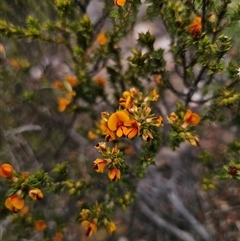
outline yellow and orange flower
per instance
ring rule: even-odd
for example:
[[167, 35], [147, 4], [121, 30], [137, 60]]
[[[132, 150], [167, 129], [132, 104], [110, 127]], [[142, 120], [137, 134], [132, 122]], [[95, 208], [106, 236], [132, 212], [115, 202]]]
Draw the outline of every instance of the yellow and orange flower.
[[121, 175], [121, 173], [119, 169], [113, 168], [109, 170], [108, 175], [109, 179], [112, 181], [118, 181], [120, 179]]
[[40, 189], [36, 188], [29, 190], [28, 194], [31, 198], [33, 200], [42, 200], [43, 199], [43, 195]]
[[34, 224], [35, 230], [40, 231], [44, 231], [47, 227], [47, 226], [44, 220], [36, 220]]
[[115, 134], [119, 137], [123, 137], [121, 136], [127, 135], [128, 131], [128, 129], [125, 125], [125, 122], [127, 122], [131, 119], [130, 118], [126, 111], [117, 111], [110, 116], [108, 120], [108, 128], [112, 131], [117, 133]]
[[187, 110], [186, 114], [184, 116], [184, 121], [181, 127], [183, 128], [187, 128], [189, 126], [194, 126], [198, 124], [199, 124], [200, 120], [200, 118], [198, 114], [194, 113], [190, 110]]
[[88, 215], [92, 212], [88, 209], [82, 209], [80, 215], [82, 220], [83, 219], [86, 219], [90, 216]]
[[196, 16], [198, 17], [195, 17], [191, 25], [190, 26], [190, 30], [189, 30], [191, 35], [195, 38], [199, 38], [202, 32], [202, 18], [200, 16]]
[[76, 87], [78, 83], [78, 80], [76, 76], [72, 75], [67, 75], [66, 74], [65, 79], [71, 86], [72, 87]]
[[114, 4], [118, 6], [119, 7], [123, 7], [125, 5], [126, 1], [127, 0], [114, 0]]
[[62, 241], [63, 237], [63, 234], [60, 232], [56, 232], [54, 235], [53, 240], [56, 241]]
[[84, 220], [81, 224], [86, 230], [86, 236], [90, 236], [97, 231], [97, 224], [95, 220], [90, 221]]
[[152, 133], [147, 129], [143, 129], [142, 138], [143, 140], [147, 142], [153, 139]]
[[153, 124], [158, 127], [163, 126], [163, 118], [160, 116], [153, 118], [152, 121]]
[[108, 163], [107, 160], [102, 160], [104, 159], [97, 158], [94, 162], [93, 169], [97, 172], [103, 173], [104, 172], [106, 168]]
[[98, 135], [93, 131], [88, 131], [88, 137], [90, 140], [94, 140], [98, 138]]
[[65, 98], [61, 97], [63, 98], [59, 98], [58, 101], [58, 108], [59, 112], [61, 112], [65, 111], [67, 107], [70, 103], [71, 101], [69, 99]]
[[53, 82], [53, 88], [57, 89], [61, 89], [63, 87], [63, 83], [60, 81], [57, 80]]
[[133, 147], [128, 145], [129, 146], [126, 146], [125, 150], [124, 148], [124, 153], [128, 155], [129, 155], [133, 154], [134, 150]]
[[107, 42], [107, 37], [105, 33], [106, 32], [103, 32], [99, 33], [97, 37], [97, 41], [100, 46], [104, 46]]
[[13, 195], [7, 198], [5, 202], [5, 206], [11, 211], [15, 212], [15, 213], [21, 210], [24, 206], [24, 199], [22, 198], [18, 198], [20, 197], [16, 194]]
[[106, 79], [102, 77], [98, 76], [99, 77], [95, 77], [94, 80], [94, 81], [98, 86], [103, 87], [106, 83]]
[[130, 109], [132, 107], [133, 103], [133, 101], [131, 95], [129, 91], [124, 91], [123, 94], [123, 98], [122, 96], [119, 100], [119, 105], [127, 109]]
[[115, 135], [114, 131], [110, 130], [108, 127], [108, 126], [107, 122], [102, 119], [100, 121], [99, 127], [103, 135], [105, 135], [106, 142], [107, 141], [111, 141], [116, 139], [116, 135]]
[[148, 98], [152, 101], [157, 101], [159, 99], [159, 95], [156, 89], [154, 89], [149, 93]]
[[21, 67], [20, 62], [18, 59], [12, 59], [9, 61], [12, 67], [16, 69], [20, 68]]
[[178, 119], [178, 117], [175, 112], [171, 112], [173, 113], [170, 113], [169, 117], [168, 115], [167, 118], [168, 122], [171, 124], [177, 123], [176, 122]]
[[188, 140], [192, 146], [197, 146], [195, 147], [199, 146], [199, 140], [198, 136], [191, 136], [193, 137], [188, 139]]
[[5, 163], [1, 165], [0, 168], [0, 176], [4, 177], [5, 178], [11, 178], [13, 174], [14, 171], [12, 166], [9, 164]]
[[107, 150], [106, 142], [100, 142], [94, 147], [100, 152], [106, 152]]
[[155, 77], [155, 81], [156, 85], [158, 85], [162, 84], [162, 76], [160, 74]]
[[107, 223], [107, 229], [109, 233], [113, 233], [116, 229], [116, 225], [114, 224], [115, 223], [111, 221]]

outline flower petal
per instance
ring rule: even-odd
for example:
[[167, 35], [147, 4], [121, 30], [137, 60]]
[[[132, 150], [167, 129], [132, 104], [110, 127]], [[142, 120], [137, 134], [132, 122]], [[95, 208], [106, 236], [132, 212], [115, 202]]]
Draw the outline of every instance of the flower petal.
[[18, 209], [22, 209], [24, 206], [24, 200], [22, 197], [21, 199], [16, 196], [18, 195], [14, 195], [11, 200], [12, 205], [16, 208]]

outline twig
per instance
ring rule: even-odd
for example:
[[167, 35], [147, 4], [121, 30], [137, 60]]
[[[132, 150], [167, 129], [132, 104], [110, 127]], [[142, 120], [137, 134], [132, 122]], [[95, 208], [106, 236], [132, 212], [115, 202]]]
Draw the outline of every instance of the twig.
[[4, 133], [6, 138], [10, 138], [15, 135], [18, 134], [23, 133], [21, 132], [32, 131], [39, 131], [41, 130], [41, 126], [32, 124], [27, 124], [29, 125], [24, 125], [17, 128], [13, 128], [15, 129], [5, 131], [5, 133]]
[[141, 201], [140, 203], [141, 207], [141, 211], [160, 228], [164, 228], [172, 233], [177, 237], [183, 241], [196, 241], [191, 235], [184, 231], [183, 231], [166, 221], [149, 208], [145, 203]]
[[211, 239], [209, 235], [205, 229], [199, 221], [185, 208], [182, 202], [174, 192], [170, 192], [168, 195], [168, 197], [173, 205], [179, 213], [181, 213], [183, 217], [187, 218], [186, 219], [200, 236], [205, 240], [208, 241], [212, 240]]

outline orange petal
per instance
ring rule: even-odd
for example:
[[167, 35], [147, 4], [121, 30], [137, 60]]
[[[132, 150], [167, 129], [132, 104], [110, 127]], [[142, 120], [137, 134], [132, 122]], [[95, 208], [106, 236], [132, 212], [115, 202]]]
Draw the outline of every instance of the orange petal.
[[187, 110], [187, 112], [186, 112], [184, 117], [184, 121], [189, 122], [189, 118], [190, 119], [192, 115], [192, 111], [191, 110]]
[[93, 233], [95, 233], [97, 230], [97, 226], [95, 222], [93, 221], [90, 222], [90, 226], [91, 228]]
[[132, 139], [134, 137], [138, 134], [138, 130], [135, 128], [131, 128], [128, 134], [127, 135], [128, 139]]
[[24, 199], [21, 198], [20, 200], [17, 196], [14, 196], [11, 201], [13, 206], [18, 209], [22, 209], [24, 206]]
[[124, 123], [125, 122], [129, 120], [130, 120], [130, 118], [126, 111], [117, 111], [116, 114], [119, 120], [120, 121]]
[[119, 7], [121, 7], [125, 5], [126, 1], [127, 0], [114, 0], [114, 4], [118, 6]]
[[109, 117], [108, 122], [108, 126], [111, 131], [116, 131], [117, 129], [118, 117], [116, 113], [114, 113]]
[[8, 197], [5, 202], [5, 204], [6, 208], [7, 208], [11, 211], [15, 210], [14, 209], [14, 205], [13, 207], [11, 200], [11, 197]]
[[112, 180], [115, 178], [116, 174], [116, 169], [111, 169], [110, 171], [109, 169], [108, 176], [111, 181]]
[[89, 225], [89, 221], [85, 220], [80, 224], [85, 228], [88, 229]]

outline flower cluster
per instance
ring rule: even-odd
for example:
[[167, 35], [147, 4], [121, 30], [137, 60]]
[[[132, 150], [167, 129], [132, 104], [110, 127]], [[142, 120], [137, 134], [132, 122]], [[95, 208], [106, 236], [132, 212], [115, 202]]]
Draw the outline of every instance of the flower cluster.
[[86, 230], [86, 236], [90, 236], [96, 232], [97, 232], [98, 228], [100, 227], [104, 227], [109, 233], [113, 233], [116, 229], [116, 225], [112, 222], [108, 216], [107, 208], [105, 205], [96, 203], [91, 209], [82, 209], [79, 216], [79, 221], [80, 219], [81, 224]]
[[153, 139], [152, 130], [153, 127], [158, 127], [163, 126], [163, 118], [160, 116], [156, 116], [151, 113], [150, 102], [157, 101], [159, 97], [158, 93], [154, 90], [145, 96], [135, 88], [133, 88], [128, 91], [124, 92], [122, 97], [119, 100], [120, 109], [110, 115], [108, 112], [102, 112], [102, 118], [100, 122], [100, 128], [102, 133], [105, 137], [106, 141], [112, 141], [117, 138], [124, 137], [131, 139], [137, 136], [141, 136], [144, 141], [149, 141]]
[[126, 163], [124, 161], [123, 157], [123, 153], [115, 146], [112, 148], [108, 147], [105, 142], [100, 142], [96, 145], [96, 149], [102, 154], [102, 158], [97, 158], [94, 162], [93, 168], [96, 172], [103, 173], [107, 168], [108, 170], [108, 176], [111, 181], [117, 181], [120, 179], [121, 175], [121, 170], [122, 170], [126, 167]]
[[66, 75], [63, 80], [64, 81], [58, 81], [58, 80], [53, 83], [53, 88], [60, 91], [62, 96], [58, 98], [58, 108], [59, 112], [61, 112], [65, 111], [68, 106], [76, 95], [76, 93], [73, 89], [78, 85], [78, 80], [76, 76], [72, 75]]
[[190, 127], [198, 125], [200, 121], [200, 118], [198, 114], [194, 113], [190, 110], [188, 109], [182, 118], [179, 116], [174, 112], [173, 112], [167, 117], [168, 121], [172, 126], [173, 128], [172, 137], [175, 137], [180, 138], [180, 142], [184, 140], [185, 140], [189, 141], [191, 145], [195, 146], [199, 146], [199, 141], [198, 136], [197, 136], [190, 131]]
[[43, 195], [41, 190], [38, 188], [34, 187], [34, 185], [31, 185], [31, 180], [29, 183], [29, 179], [31, 179], [31, 175], [30, 174], [25, 172], [19, 173], [16, 172], [10, 164], [5, 163], [0, 166], [0, 176], [9, 180], [13, 185], [14, 186], [13, 191], [9, 192], [12, 194], [6, 199], [5, 204], [6, 208], [7, 208], [11, 211], [15, 212], [15, 213], [20, 211], [24, 206], [26, 196], [28, 196], [34, 201], [43, 199]]

